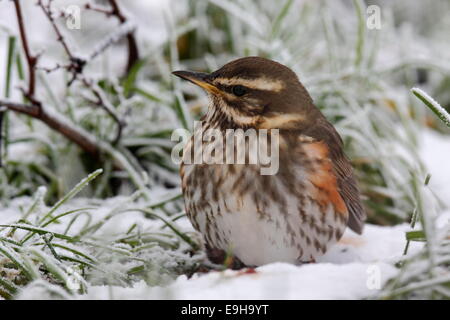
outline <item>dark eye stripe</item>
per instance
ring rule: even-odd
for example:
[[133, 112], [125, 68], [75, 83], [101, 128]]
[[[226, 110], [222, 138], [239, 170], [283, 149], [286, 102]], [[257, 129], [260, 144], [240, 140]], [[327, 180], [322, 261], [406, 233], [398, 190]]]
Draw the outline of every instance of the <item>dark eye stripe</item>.
[[247, 88], [241, 85], [235, 85], [231, 87], [231, 90], [234, 95], [239, 97], [244, 95], [248, 92]]

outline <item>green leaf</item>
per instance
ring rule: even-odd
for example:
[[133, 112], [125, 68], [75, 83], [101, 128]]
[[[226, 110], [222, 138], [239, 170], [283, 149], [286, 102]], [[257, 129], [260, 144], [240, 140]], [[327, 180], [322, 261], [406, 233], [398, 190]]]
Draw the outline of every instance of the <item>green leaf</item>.
[[88, 175], [87, 177], [82, 180], [70, 191], [54, 205], [44, 217], [40, 220], [39, 225], [43, 226], [45, 220], [48, 218], [52, 217], [52, 215], [59, 207], [72, 198], [76, 195], [93, 180], [99, 175], [103, 172], [103, 169], [97, 169], [97, 170]]
[[136, 83], [136, 79], [138, 74], [140, 70], [145, 64], [145, 60], [139, 60], [133, 65], [127, 76], [123, 81], [122, 83], [125, 97], [128, 97], [133, 90], [134, 84]]
[[272, 36], [274, 36], [278, 34], [282, 23], [284, 18], [285, 18], [290, 11], [291, 10], [289, 10], [293, 3], [293, 0], [286, 0], [285, 3], [281, 9], [274, 22], [273, 23], [272, 32]]

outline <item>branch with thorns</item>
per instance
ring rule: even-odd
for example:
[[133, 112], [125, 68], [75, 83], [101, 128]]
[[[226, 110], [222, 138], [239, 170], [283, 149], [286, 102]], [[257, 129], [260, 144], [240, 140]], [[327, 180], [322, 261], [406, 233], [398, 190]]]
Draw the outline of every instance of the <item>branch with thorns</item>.
[[[51, 24], [57, 36], [57, 40], [62, 46], [64, 50], [70, 61], [70, 63], [60, 67], [65, 69], [72, 74], [72, 78], [69, 81], [68, 86], [70, 86], [76, 78], [77, 74], [82, 73], [83, 69], [86, 64], [86, 60], [80, 57], [75, 56], [72, 52], [65, 38], [59, 28], [55, 20], [54, 15], [51, 4], [52, 4], [52, 0], [48, 0], [45, 5], [43, 0], [38, 0], [36, 4], [40, 7]], [[55, 70], [58, 68], [54, 68]]]
[[[68, 87], [74, 80], [79, 80], [85, 87], [89, 88], [97, 100], [92, 102], [105, 110], [117, 124], [118, 128], [116, 136], [113, 141], [115, 145], [120, 139], [124, 123], [119, 118], [115, 112], [114, 107], [108, 100], [101, 88], [94, 84], [92, 80], [88, 79], [83, 73], [87, 60], [77, 56], [73, 53], [56, 22], [51, 0], [46, 3], [42, 0], [38, 0], [37, 4], [43, 11], [53, 28], [57, 36], [57, 40], [62, 46], [69, 60], [67, 64], [58, 64], [53, 68], [38, 67], [38, 62], [40, 55], [33, 55], [30, 49], [25, 27], [20, 0], [12, 0], [14, 4], [22, 45], [25, 55], [28, 68], [28, 88], [20, 88], [29, 103], [18, 103], [6, 100], [0, 100], [0, 108], [6, 109], [21, 113], [42, 121], [48, 126], [58, 132], [77, 145], [82, 149], [93, 156], [98, 158], [100, 154], [105, 152], [105, 142], [98, 141], [81, 128], [74, 126], [63, 117], [49, 113], [35, 95], [36, 87], [36, 70], [43, 70], [49, 73], [60, 69], [64, 69], [71, 73], [72, 77], [68, 84]], [[133, 33], [135, 29], [126, 26], [127, 20], [120, 10], [115, 0], [110, 0], [111, 10], [111, 16], [116, 16], [120, 22], [122, 31], [119, 38], [122, 34], [128, 38], [129, 54], [127, 68], [127, 74], [139, 58], [136, 42]], [[93, 52], [90, 58], [94, 58], [102, 52], [109, 46], [117, 41], [117, 37], [111, 38], [103, 42], [101, 46]], [[2, 140], [0, 135], [0, 145]], [[62, 12], [61, 16], [65, 16]]]

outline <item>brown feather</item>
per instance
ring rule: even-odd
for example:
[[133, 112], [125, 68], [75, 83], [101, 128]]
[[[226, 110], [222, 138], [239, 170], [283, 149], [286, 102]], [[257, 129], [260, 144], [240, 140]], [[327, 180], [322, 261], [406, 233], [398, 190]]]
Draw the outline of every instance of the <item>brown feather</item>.
[[309, 127], [304, 134], [320, 141], [324, 141], [329, 148], [329, 155], [333, 165], [333, 170], [336, 176], [339, 190], [339, 192], [345, 203], [349, 214], [348, 221], [348, 226], [354, 231], [359, 234], [361, 234], [363, 230], [364, 222], [366, 218], [366, 214], [360, 198], [360, 193], [353, 172], [351, 164], [343, 152], [343, 143], [341, 138], [333, 126], [322, 116], [317, 119], [315, 124]]

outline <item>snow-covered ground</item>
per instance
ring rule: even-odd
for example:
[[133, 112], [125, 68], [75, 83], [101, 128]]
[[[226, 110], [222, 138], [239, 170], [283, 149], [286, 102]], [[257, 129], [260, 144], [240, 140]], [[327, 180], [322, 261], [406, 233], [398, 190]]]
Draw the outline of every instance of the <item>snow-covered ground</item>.
[[[196, 274], [190, 278], [184, 275], [180, 276], [166, 286], [149, 286], [144, 281], [136, 282], [132, 288], [89, 285], [87, 294], [75, 296], [79, 299], [255, 299], [354, 299], [369, 298], [377, 295], [385, 282], [396, 275], [399, 270], [393, 266], [402, 256], [405, 245], [405, 231], [411, 230], [407, 223], [391, 227], [384, 227], [367, 224], [361, 237], [348, 230], [338, 244], [331, 248], [329, 252], [315, 263], [298, 266], [281, 263], [270, 264], [248, 271], [217, 271]], [[428, 171], [431, 175], [430, 189], [445, 203], [450, 195], [450, 168], [442, 160], [450, 158], [450, 139], [446, 136], [430, 130], [424, 130], [421, 136], [420, 154]], [[144, 229], [158, 229], [162, 223], [147, 219], [141, 213], [131, 211], [114, 217], [102, 227], [105, 234], [119, 234], [134, 223]], [[77, 199], [70, 204], [77, 208], [92, 201], [101, 206], [93, 215], [95, 220], [101, 220], [115, 207], [126, 201], [126, 197], [117, 197], [106, 201]], [[30, 198], [15, 199], [9, 207], [1, 209], [3, 223], [15, 222], [20, 216], [18, 208], [27, 206]], [[34, 282], [18, 296], [23, 299], [45, 298], [48, 293], [38, 282]], [[176, 224], [181, 230], [191, 232], [192, 227], [186, 218], [178, 219]], [[450, 209], [442, 212], [439, 221], [441, 225], [450, 220]], [[416, 253], [421, 247], [420, 243], [412, 241], [408, 254]], [[64, 222], [61, 226], [55, 225], [54, 232], [63, 232], [58, 228], [65, 228]], [[155, 193], [155, 197], [163, 197], [162, 190]]]
[[[411, 230], [407, 223], [391, 227], [385, 227], [367, 224], [364, 233], [360, 236], [348, 230], [338, 244], [331, 248], [329, 252], [315, 263], [296, 266], [283, 263], [276, 263], [249, 270], [234, 271], [230, 270], [194, 274], [190, 279], [184, 274], [165, 286], [150, 286], [143, 281], [135, 283], [133, 287], [126, 288], [117, 286], [88, 286], [88, 294], [75, 296], [76, 299], [358, 299], [376, 297], [385, 282], [396, 275], [399, 270], [393, 266], [401, 258], [405, 245], [405, 231]], [[450, 167], [443, 165], [442, 160], [450, 157], [450, 138], [425, 129], [422, 136], [420, 153], [428, 170], [432, 175], [430, 187], [441, 200], [445, 201], [450, 194], [450, 190], [446, 182], [450, 181]], [[113, 219], [105, 227], [108, 233], [116, 233], [133, 222], [149, 228], [154, 221], [146, 219], [138, 212], [130, 212]], [[18, 296], [23, 299], [45, 298], [48, 293], [39, 282], [34, 282]], [[177, 226], [184, 231], [193, 231], [188, 219], [184, 218], [177, 221]], [[421, 248], [422, 243], [412, 242], [408, 254], [413, 254]], [[450, 210], [443, 211], [439, 220], [442, 224], [450, 218]], [[120, 198], [105, 201], [105, 208], [120, 202]], [[109, 211], [100, 209], [96, 216], [101, 219], [103, 211]], [[9, 218], [18, 219], [11, 209]]]
[[[196, 274], [190, 278], [184, 275], [180, 276], [167, 286], [149, 286], [143, 280], [134, 284], [131, 288], [104, 286], [89, 286], [87, 294], [75, 296], [79, 299], [290, 299], [353, 299], [368, 298], [377, 294], [387, 280], [395, 276], [398, 271], [393, 265], [402, 256], [405, 245], [405, 231], [411, 230], [407, 223], [391, 227], [384, 227], [367, 224], [361, 237], [348, 229], [341, 241], [315, 263], [296, 266], [283, 263], [276, 263], [263, 266], [254, 270], [234, 271], [230, 270]], [[450, 155], [450, 138], [425, 129], [422, 135], [421, 154], [428, 171], [432, 176], [430, 187], [438, 197], [445, 201], [450, 194], [448, 183], [450, 179], [450, 167], [443, 165], [442, 159], [447, 159]], [[151, 228], [155, 221], [144, 218], [139, 212], [129, 212], [113, 218], [104, 226], [106, 234], [118, 234], [134, 222], [144, 228]], [[15, 200], [9, 209], [2, 209], [2, 223], [12, 222], [20, 217], [18, 208], [30, 200], [24, 198]], [[36, 281], [20, 293], [19, 298], [26, 299], [45, 298], [48, 292]], [[95, 214], [96, 219], [101, 219], [115, 206], [126, 200], [118, 197], [104, 202], [102, 206]], [[184, 218], [177, 221], [177, 226], [184, 231], [193, 231], [188, 219]], [[414, 241], [409, 248], [409, 254], [416, 252], [422, 245]], [[440, 217], [441, 222], [450, 218], [450, 211]], [[84, 199], [73, 200], [73, 206], [80, 206]], [[61, 232], [56, 225], [54, 232]], [[157, 228], [161, 225], [153, 225]]]
[[[385, 281], [394, 276], [398, 270], [391, 264], [401, 255], [405, 245], [404, 233], [410, 226], [404, 225], [392, 227], [381, 227], [367, 224], [364, 236], [359, 236], [350, 231], [346, 233], [343, 239], [317, 263], [298, 266], [282, 263], [275, 263], [267, 265], [248, 271], [236, 271], [210, 272], [206, 274], [197, 274], [189, 279], [185, 276], [180, 276], [175, 282], [165, 287], [148, 287], [143, 281], [137, 284], [132, 288], [109, 287], [103, 286], [90, 288], [89, 294], [77, 297], [83, 299], [189, 299], [357, 299], [369, 297], [376, 294]], [[411, 252], [417, 250], [418, 246], [416, 242], [412, 248]]]
[[420, 155], [424, 162], [428, 171], [431, 176], [430, 185], [431, 190], [437, 194], [442, 200], [448, 202], [450, 195], [450, 165], [447, 163], [450, 158], [450, 136], [445, 136], [434, 131], [428, 130], [424, 130], [422, 137], [422, 146]]
[[[407, 223], [389, 228], [367, 224], [361, 237], [348, 229], [341, 241], [316, 263], [297, 266], [281, 263], [275, 263], [256, 268], [254, 272], [236, 271], [211, 272], [207, 274], [197, 274], [189, 279], [185, 276], [178, 277], [175, 282], [165, 287], [148, 287], [143, 281], [136, 284], [133, 288], [107, 287], [92, 287], [87, 295], [79, 296], [80, 299], [159, 299], [163, 298], [174, 299], [359, 299], [375, 296], [386, 281], [395, 276], [398, 271], [393, 265], [402, 256], [405, 245], [405, 232], [411, 229]], [[447, 200], [450, 195], [450, 166], [444, 165], [443, 159], [450, 159], [450, 138], [430, 130], [423, 130], [420, 154], [431, 176], [430, 187], [441, 200]], [[418, 242], [412, 242], [408, 254], [412, 254], [422, 247]], [[442, 212], [441, 221], [450, 219], [450, 211]]]

